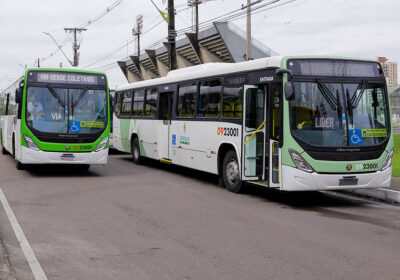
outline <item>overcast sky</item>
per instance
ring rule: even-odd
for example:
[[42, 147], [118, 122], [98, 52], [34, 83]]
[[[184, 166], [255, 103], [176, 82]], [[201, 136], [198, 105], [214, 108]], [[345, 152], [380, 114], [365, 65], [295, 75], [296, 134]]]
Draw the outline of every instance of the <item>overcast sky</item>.
[[[284, 6], [264, 11], [253, 16], [253, 36], [277, 52], [281, 55], [322, 54], [369, 58], [385, 56], [394, 61], [400, 62], [400, 0], [298, 0]], [[5, 87], [22, 74], [24, 65], [33, 66], [35, 59], [40, 58], [42, 67], [58, 67], [61, 61], [64, 67], [68, 67], [68, 62], [60, 51], [49, 57], [57, 48], [54, 42], [42, 32], [50, 32], [60, 44], [66, 37], [65, 27], [81, 26], [98, 15], [117, 0], [37, 0], [33, 1], [23, 0], [1, 1], [0, 13], [0, 89]], [[135, 51], [134, 42], [114, 53], [112, 51], [122, 46], [132, 39], [131, 30], [138, 14], [143, 14], [144, 31], [163, 20], [149, 0], [125, 0], [100, 20], [88, 26], [87, 31], [82, 34], [80, 66], [91, 65], [86, 69], [97, 69], [130, 55]], [[200, 23], [240, 8], [247, 0], [215, 0], [200, 5]], [[142, 49], [166, 37], [168, 24], [162, 22], [142, 37], [141, 43]], [[111, 88], [127, 82], [119, 67], [107, 69]], [[178, 30], [190, 26], [192, 21], [191, 9], [178, 12], [176, 23]], [[180, 11], [186, 7], [187, 0], [175, 0], [176, 10]], [[69, 58], [72, 59], [72, 43], [68, 42], [63, 49]], [[245, 30], [245, 20], [241, 19], [232, 22]], [[167, 5], [161, 0], [153, 0], [160, 8], [165, 9]]]

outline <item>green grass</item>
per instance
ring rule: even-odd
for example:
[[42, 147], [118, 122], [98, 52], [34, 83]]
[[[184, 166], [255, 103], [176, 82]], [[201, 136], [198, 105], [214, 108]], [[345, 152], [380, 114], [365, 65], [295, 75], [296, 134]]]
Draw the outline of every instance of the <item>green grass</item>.
[[394, 134], [394, 154], [392, 162], [392, 176], [396, 177], [400, 177], [400, 134]]

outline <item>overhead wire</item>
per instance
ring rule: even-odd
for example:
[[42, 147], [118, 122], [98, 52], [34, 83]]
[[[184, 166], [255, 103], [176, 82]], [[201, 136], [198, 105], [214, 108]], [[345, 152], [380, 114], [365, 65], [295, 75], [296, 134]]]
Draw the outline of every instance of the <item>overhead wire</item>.
[[[241, 19], [247, 16], [247, 10], [242, 8], [231, 11], [223, 15], [201, 22], [199, 25], [200, 30], [203, 30], [209, 27], [213, 26], [214, 22], [218, 21], [222, 22], [227, 21], [233, 21]], [[266, 3], [260, 4], [256, 6], [251, 7], [251, 11], [252, 15], [257, 14], [289, 4], [299, 0], [273, 0]], [[177, 36], [180, 36], [192, 30], [192, 26], [188, 27], [177, 30]], [[155, 47], [159, 45], [165, 41], [165, 38], [157, 41], [146, 47], [146, 49], [150, 49]], [[114, 62], [95, 68], [98, 69], [103, 69], [104, 67], [108, 67], [114, 64], [115, 65], [109, 68], [111, 69], [119, 66]], [[180, 10], [182, 11], [188, 9], [187, 8]], [[272, 7], [269, 7], [274, 4], [277, 4]], [[98, 64], [94, 63], [88, 66]], [[121, 47], [118, 51], [123, 48]], [[97, 61], [98, 63], [101, 59]], [[126, 48], [126, 42], [125, 45]]]
[[[118, 47], [113, 49], [105, 55], [101, 56], [101, 57], [91, 61], [91, 63], [90, 63], [83, 67], [83, 68], [87, 68], [98, 63], [100, 61], [104, 60], [104, 59], [109, 57], [122, 49], [127, 47], [128, 44], [132, 43], [135, 39], [136, 38], [129, 37], [127, 43], [126, 41], [121, 44], [118, 45]], [[162, 23], [165, 20], [161, 20], [155, 24], [148, 29], [142, 32], [142, 36], [147, 33], [149, 32]]]
[[[98, 21], [110, 12], [115, 8], [121, 4], [124, 0], [117, 0], [103, 11], [92, 19], [90, 19], [85, 23], [80, 25], [78, 28], [85, 28], [94, 23]], [[46, 57], [42, 58], [41, 59], [42, 62], [50, 58], [56, 54], [69, 42], [71, 41], [71, 35], [69, 32], [62, 42], [58, 47], [58, 48], [53, 51], [48, 55]]]

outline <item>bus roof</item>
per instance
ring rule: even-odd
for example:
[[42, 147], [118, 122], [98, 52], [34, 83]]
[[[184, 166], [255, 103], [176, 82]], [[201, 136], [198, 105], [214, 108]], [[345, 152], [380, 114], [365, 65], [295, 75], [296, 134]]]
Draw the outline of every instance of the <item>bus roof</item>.
[[162, 84], [168, 84], [198, 78], [203, 78], [233, 73], [251, 71], [262, 69], [269, 67], [281, 67], [282, 62], [291, 59], [330, 59], [347, 60], [362, 61], [377, 62], [374, 60], [344, 57], [323, 56], [274, 56], [236, 63], [207, 63], [183, 68], [171, 71], [164, 77], [147, 80], [119, 86], [114, 90], [121, 91], [138, 88], [154, 86]]

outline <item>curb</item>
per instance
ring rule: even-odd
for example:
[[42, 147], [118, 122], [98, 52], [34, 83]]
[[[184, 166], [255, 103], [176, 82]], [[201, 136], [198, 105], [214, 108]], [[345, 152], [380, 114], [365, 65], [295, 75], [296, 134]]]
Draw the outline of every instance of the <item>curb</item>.
[[342, 192], [353, 194], [369, 197], [375, 198], [381, 200], [396, 203], [400, 203], [400, 191], [396, 191], [389, 189], [381, 188], [377, 188], [375, 189], [361, 189], [349, 190], [345, 190]]

